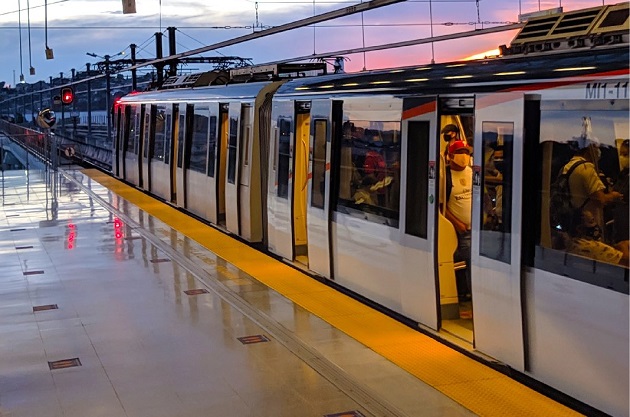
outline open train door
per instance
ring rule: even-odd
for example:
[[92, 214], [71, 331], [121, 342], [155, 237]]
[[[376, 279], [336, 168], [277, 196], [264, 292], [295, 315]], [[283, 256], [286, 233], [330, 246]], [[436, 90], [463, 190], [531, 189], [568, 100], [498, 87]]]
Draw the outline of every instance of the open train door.
[[521, 291], [521, 236], [522, 208], [521, 201], [523, 181], [524, 97], [522, 93], [511, 92], [475, 95], [475, 136], [474, 144], [472, 246], [471, 256], [472, 270], [472, 292], [474, 300], [474, 312], [475, 348], [502, 361], [520, 371], [524, 371], [524, 345]]
[[[405, 252], [405, 258], [403, 275], [412, 279], [404, 279], [401, 291], [402, 303], [406, 311], [433, 329], [438, 330], [438, 308], [444, 309], [449, 302], [457, 310], [457, 296], [449, 297], [445, 294], [446, 288], [454, 288], [453, 254], [457, 239], [451, 241], [450, 254], [444, 238], [436, 233], [446, 233], [440, 225], [441, 214], [436, 215], [436, 209], [439, 199], [437, 195], [439, 176], [437, 171], [441, 166], [436, 160], [440, 138], [435, 139], [438, 126], [436, 97], [406, 98], [403, 103], [401, 177], [404, 188], [400, 190], [404, 197], [401, 208], [403, 234], [402, 241]], [[441, 282], [452, 281], [450, 286]], [[444, 218], [448, 227], [452, 228], [449, 222]]]
[[309, 155], [309, 177], [307, 221], [309, 268], [310, 269], [327, 278], [331, 278], [330, 245], [330, 214], [329, 210], [330, 200], [330, 191], [331, 140], [333, 133], [333, 108], [341, 104], [328, 100], [313, 100], [311, 104], [311, 115]]

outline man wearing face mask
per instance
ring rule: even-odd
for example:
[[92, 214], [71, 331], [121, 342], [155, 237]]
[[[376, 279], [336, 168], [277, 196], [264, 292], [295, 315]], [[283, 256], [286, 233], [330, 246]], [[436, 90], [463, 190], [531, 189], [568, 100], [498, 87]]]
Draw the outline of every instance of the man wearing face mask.
[[446, 170], [446, 199], [445, 216], [453, 225], [458, 235], [458, 247], [454, 255], [454, 262], [466, 261], [466, 269], [456, 271], [456, 282], [460, 301], [470, 300], [470, 263], [472, 191], [472, 181], [473, 173], [470, 164], [472, 149], [463, 141], [454, 141], [448, 146], [449, 165]]
[[446, 143], [445, 156], [448, 156], [448, 147], [456, 141], [462, 141], [465, 143], [467, 143], [465, 139], [460, 139], [460, 130], [456, 125], [452, 124], [447, 124], [441, 131], [442, 136], [443, 134], [443, 139]]

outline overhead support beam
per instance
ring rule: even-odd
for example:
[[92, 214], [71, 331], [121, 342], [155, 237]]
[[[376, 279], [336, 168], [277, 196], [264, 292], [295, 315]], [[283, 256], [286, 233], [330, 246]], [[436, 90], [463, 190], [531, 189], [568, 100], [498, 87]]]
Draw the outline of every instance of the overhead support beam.
[[127, 70], [142, 66], [153, 65], [168, 61], [175, 60], [234, 45], [295, 29], [338, 18], [355, 14], [406, 1], [407, 0], [374, 0], [364, 3], [362, 3], [303, 19], [297, 21], [282, 25], [259, 31], [253, 33], [192, 50], [160, 59], [156, 59], [127, 69]]
[[405, 47], [456, 39], [474, 36], [484, 35], [506, 31], [519, 29], [523, 27], [526, 23], [516, 23], [512, 24], [489, 28], [431, 37], [372, 46], [366, 47], [349, 49], [337, 51], [314, 54], [282, 60], [259, 64], [256, 65], [268, 65], [279, 64], [289, 62], [296, 62], [304, 60], [313, 59], [328, 58], [353, 54], [367, 52]]

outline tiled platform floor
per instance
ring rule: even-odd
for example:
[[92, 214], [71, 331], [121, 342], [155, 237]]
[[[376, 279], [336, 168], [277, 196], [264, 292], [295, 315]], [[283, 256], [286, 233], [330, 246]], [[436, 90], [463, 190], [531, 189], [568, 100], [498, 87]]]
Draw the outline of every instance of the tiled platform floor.
[[[0, 417], [199, 417], [364, 415], [369, 416], [469, 416], [473, 413], [272, 290], [253, 279], [158, 220], [151, 217], [76, 171], [68, 171], [77, 181], [121, 212], [110, 212], [66, 177], [39, 171], [5, 171], [0, 218]], [[79, 358], [81, 366], [51, 370], [48, 362]], [[244, 345], [239, 338], [261, 335], [270, 340]], [[185, 291], [205, 288], [208, 292], [188, 295]], [[34, 307], [55, 305], [59, 308], [34, 311]], [[150, 227], [138, 228], [140, 222]]]

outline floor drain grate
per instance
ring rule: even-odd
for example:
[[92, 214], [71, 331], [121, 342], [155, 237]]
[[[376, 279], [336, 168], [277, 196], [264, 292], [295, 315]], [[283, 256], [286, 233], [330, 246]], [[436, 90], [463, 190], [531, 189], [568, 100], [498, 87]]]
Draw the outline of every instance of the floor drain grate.
[[18, 250], [27, 249], [30, 249], [34, 247], [32, 246], [18, 246], [14, 249]]
[[324, 417], [365, 417], [363, 414], [358, 411], [354, 410], [355, 411], [349, 411], [338, 413], [324, 415]]
[[264, 335], [251, 335], [253, 336], [248, 336], [236, 338], [243, 344], [251, 344], [264, 342], [268, 342], [270, 339], [269, 339]]
[[82, 366], [81, 362], [79, 358], [73, 358], [71, 359], [65, 359], [57, 361], [49, 362], [48, 363], [50, 370], [62, 369], [79, 366]]
[[32, 271], [29, 271], [23, 272], [24, 277], [25, 276], [29, 275], [33, 275], [44, 274], [44, 271], [42, 270], [36, 270]]
[[156, 258], [158, 259], [153, 259], [149, 261], [152, 263], [156, 263], [169, 262], [172, 260], [165, 258]]
[[51, 304], [49, 305], [34, 306], [33, 308], [33, 312], [44, 311], [49, 310], [58, 309], [58, 305], [56, 304]]
[[204, 289], [194, 289], [190, 290], [185, 290], [184, 293], [188, 295], [198, 295], [208, 293], [208, 290]]

